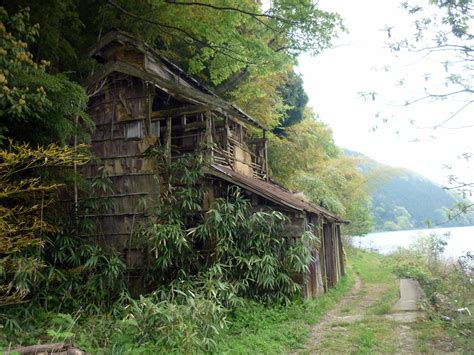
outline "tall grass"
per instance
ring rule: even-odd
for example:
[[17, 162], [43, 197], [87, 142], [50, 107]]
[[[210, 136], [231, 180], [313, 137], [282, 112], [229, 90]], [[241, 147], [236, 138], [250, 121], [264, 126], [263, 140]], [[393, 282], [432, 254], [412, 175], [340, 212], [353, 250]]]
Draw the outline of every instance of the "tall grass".
[[422, 237], [409, 249], [400, 249], [390, 256], [395, 274], [400, 277], [417, 279], [426, 293], [426, 301], [424, 307], [432, 321], [442, 323], [458, 346], [465, 351], [474, 351], [474, 304], [474, 255], [467, 253], [459, 258], [456, 262], [448, 261], [442, 257], [447, 237], [434, 234]]

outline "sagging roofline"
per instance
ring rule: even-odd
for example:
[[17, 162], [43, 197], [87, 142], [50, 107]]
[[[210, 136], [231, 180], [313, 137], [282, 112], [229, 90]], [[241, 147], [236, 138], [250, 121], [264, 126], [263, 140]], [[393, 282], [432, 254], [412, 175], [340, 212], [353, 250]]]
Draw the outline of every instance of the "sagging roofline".
[[[123, 31], [113, 30], [102, 37], [89, 51], [89, 56], [93, 57], [99, 62], [104, 62], [105, 58], [103, 54], [103, 50], [114, 42], [122, 44], [128, 44], [134, 47], [143, 53], [150, 55], [157, 59], [171, 71], [180, 78], [184, 79], [195, 90], [189, 90], [184, 98], [196, 100], [201, 103], [214, 105], [223, 109], [229, 114], [236, 115], [245, 122], [256, 127], [265, 130], [268, 129], [236, 106], [225, 101], [205, 85], [185, 72], [184, 70], [146, 43], [135, 38], [131, 35]], [[115, 62], [107, 64], [98, 72], [90, 77], [84, 82], [84, 86], [88, 87], [114, 71], [120, 72], [141, 78], [152, 82], [162, 89], [177, 91], [177, 86], [170, 88], [169, 85], [163, 85], [167, 80], [159, 79], [157, 74], [139, 70], [136, 66], [121, 62]], [[125, 67], [117, 64], [125, 64]]]

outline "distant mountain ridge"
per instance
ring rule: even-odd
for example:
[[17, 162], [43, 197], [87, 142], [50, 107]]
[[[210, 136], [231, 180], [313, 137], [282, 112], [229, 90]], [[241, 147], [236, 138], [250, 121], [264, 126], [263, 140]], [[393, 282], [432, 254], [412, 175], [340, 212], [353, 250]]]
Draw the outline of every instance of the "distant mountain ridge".
[[356, 152], [344, 149], [345, 155], [363, 158], [358, 166], [365, 175], [377, 169], [390, 169], [397, 172], [392, 178], [376, 187], [371, 193], [372, 205], [371, 209], [374, 221], [374, 227], [376, 231], [384, 231], [426, 228], [428, 224], [445, 226], [445, 227], [474, 225], [474, 213], [465, 214], [447, 223], [449, 209], [453, 209], [462, 198], [451, 192], [443, 189], [439, 185], [420, 175], [407, 169], [394, 169], [387, 166]]

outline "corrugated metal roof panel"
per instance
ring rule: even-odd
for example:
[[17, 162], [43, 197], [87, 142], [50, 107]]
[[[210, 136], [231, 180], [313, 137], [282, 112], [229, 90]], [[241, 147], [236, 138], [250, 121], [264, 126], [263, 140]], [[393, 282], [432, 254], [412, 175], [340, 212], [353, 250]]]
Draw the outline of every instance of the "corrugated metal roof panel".
[[236, 184], [278, 204], [285, 206], [298, 211], [304, 211], [316, 214], [321, 215], [330, 220], [342, 223], [348, 223], [338, 216], [328, 211], [323, 208], [309, 203], [297, 198], [293, 193], [278, 185], [241, 174], [226, 167], [215, 164], [211, 164], [210, 169], [206, 172], [210, 175], [215, 176]]

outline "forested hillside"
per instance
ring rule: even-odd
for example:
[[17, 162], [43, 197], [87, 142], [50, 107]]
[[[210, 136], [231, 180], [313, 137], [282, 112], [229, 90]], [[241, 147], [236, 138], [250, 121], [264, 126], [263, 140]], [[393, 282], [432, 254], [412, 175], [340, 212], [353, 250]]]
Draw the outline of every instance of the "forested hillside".
[[405, 229], [424, 228], [431, 225], [448, 226], [465, 226], [474, 224], [474, 215], [471, 213], [458, 215], [455, 219], [450, 220], [450, 210], [456, 209], [457, 203], [463, 201], [460, 197], [442, 189], [442, 187], [423, 177], [410, 171], [403, 170], [390, 181], [375, 190], [372, 194], [372, 210], [376, 230], [396, 230]]
[[383, 180], [375, 185], [371, 192], [371, 212], [373, 216], [375, 231], [381, 231], [408, 230], [406, 229], [426, 228], [430, 226], [466, 226], [474, 224], [474, 213], [458, 213], [465, 201], [461, 197], [424, 177], [406, 169], [392, 168], [379, 163], [356, 152], [344, 150], [346, 156], [361, 157], [359, 167], [364, 174], [369, 175], [376, 171], [385, 171], [379, 175], [385, 175]]

